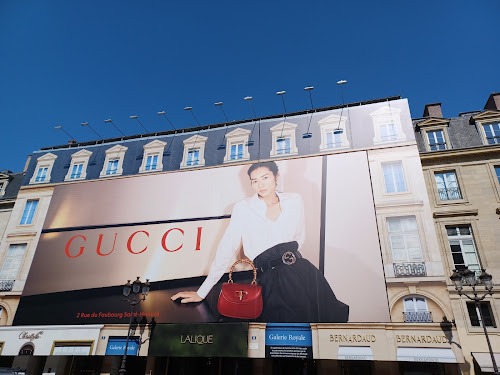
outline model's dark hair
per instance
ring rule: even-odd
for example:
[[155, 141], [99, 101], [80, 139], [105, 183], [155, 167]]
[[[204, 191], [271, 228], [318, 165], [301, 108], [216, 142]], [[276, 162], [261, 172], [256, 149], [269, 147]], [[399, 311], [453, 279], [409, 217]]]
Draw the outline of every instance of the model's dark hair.
[[249, 178], [251, 174], [255, 169], [262, 167], [264, 167], [270, 170], [273, 174], [276, 177], [279, 171], [278, 168], [277, 164], [273, 161], [269, 161], [267, 162], [260, 162], [252, 164], [248, 170], [248, 174]]

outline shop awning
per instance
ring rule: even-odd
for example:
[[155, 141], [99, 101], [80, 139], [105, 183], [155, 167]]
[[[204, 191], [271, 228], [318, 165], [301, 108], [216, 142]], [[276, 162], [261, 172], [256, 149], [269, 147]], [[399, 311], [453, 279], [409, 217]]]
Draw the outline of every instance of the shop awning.
[[370, 347], [360, 346], [340, 346], [338, 353], [338, 360], [373, 360], [373, 353]]
[[397, 361], [418, 362], [429, 362], [452, 363], [458, 363], [454, 353], [451, 348], [416, 348], [412, 347], [402, 348], [401, 347], [397, 349]]
[[[490, 353], [475, 353], [473, 352], [472, 354], [475, 360], [480, 367], [482, 372], [494, 372], [494, 371], [491, 358]], [[495, 360], [498, 367], [500, 364], [500, 354], [496, 353], [494, 353]]]

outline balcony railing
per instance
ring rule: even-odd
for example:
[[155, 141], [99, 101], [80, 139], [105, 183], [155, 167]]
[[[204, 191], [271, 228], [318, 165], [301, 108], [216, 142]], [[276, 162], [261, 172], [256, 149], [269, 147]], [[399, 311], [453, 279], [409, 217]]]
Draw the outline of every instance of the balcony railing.
[[0, 280], [0, 291], [11, 291], [13, 287], [15, 280]]
[[394, 266], [394, 272], [396, 277], [410, 277], [415, 276], [419, 277], [426, 276], [426, 270], [425, 263], [421, 262], [422, 263], [394, 263], [393, 268]]
[[432, 322], [432, 316], [431, 312], [426, 311], [422, 311], [420, 312], [403, 312], [405, 322], [414, 323], [419, 323]]
[[461, 190], [457, 187], [451, 187], [449, 188], [444, 188], [438, 189], [439, 197], [440, 195], [440, 200], [455, 200], [462, 199], [460, 191]]

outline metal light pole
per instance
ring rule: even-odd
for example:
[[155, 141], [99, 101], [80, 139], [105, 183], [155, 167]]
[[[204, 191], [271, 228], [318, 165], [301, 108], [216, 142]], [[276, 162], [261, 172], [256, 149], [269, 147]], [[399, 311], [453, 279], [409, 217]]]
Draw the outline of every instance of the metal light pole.
[[135, 307], [137, 305], [141, 302], [145, 300], [150, 288], [149, 278], [148, 280], [147, 278], [145, 283], [142, 283], [138, 276], [137, 278], [131, 285], [129, 280], [123, 287], [123, 292], [124, 300], [128, 302], [131, 306], [131, 312], [128, 329], [126, 342], [124, 354], [122, 360], [120, 369], [118, 374], [126, 374], [126, 368], [127, 352], [130, 335], [131, 335], [132, 323]]
[[[490, 354], [495, 375], [500, 375], [489, 338], [480, 303], [480, 301], [484, 300], [487, 295], [493, 295], [492, 291], [493, 287], [492, 276], [487, 273], [485, 269], [482, 269], [481, 275], [477, 278], [475, 273], [466, 267], [464, 270], [455, 270], [450, 278], [454, 284], [459, 296], [465, 295], [470, 300], [474, 301], [476, 309], [479, 313]], [[487, 292], [479, 297], [475, 287], [480, 285], [484, 285]], [[474, 298], [465, 293], [463, 291], [464, 284], [471, 287]]]

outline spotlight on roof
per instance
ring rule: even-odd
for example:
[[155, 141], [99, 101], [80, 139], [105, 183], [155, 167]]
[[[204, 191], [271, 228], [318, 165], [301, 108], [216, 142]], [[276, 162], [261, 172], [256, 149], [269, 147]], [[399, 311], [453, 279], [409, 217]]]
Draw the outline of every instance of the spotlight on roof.
[[278, 95], [282, 95], [286, 94], [286, 91], [279, 91], [275, 94]]
[[337, 85], [342, 85], [347, 83], [347, 80], [339, 80], [338, 82], [337, 80]]
[[103, 121], [106, 123], [112, 123], [112, 119], [107, 119]]
[[251, 96], [245, 96], [247, 97], [244, 97], [244, 100], [248, 101], [246, 100], [251, 100], [254, 98]]
[[305, 91], [309, 91], [314, 89], [314, 87], [312, 86], [308, 86], [304, 88]]
[[87, 126], [90, 124], [87, 122], [83, 122], [82, 121], [81, 126]]
[[216, 106], [222, 106], [223, 104], [223, 102], [217, 102], [213, 104]]
[[192, 107], [188, 106], [183, 109], [185, 110], [191, 110], [194, 108]]
[[136, 119], [139, 117], [135, 115], [133, 115], [128, 118], [132, 119]]
[[[157, 112], [157, 115], [164, 115], [167, 113], [164, 111], [161, 111]], [[132, 116], [131, 117], [132, 119]]]

